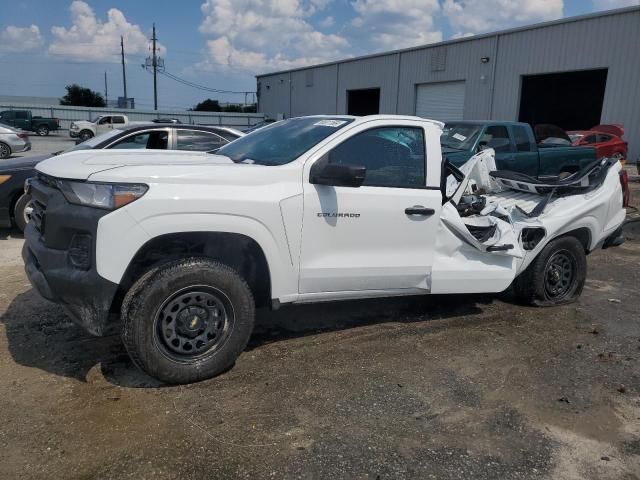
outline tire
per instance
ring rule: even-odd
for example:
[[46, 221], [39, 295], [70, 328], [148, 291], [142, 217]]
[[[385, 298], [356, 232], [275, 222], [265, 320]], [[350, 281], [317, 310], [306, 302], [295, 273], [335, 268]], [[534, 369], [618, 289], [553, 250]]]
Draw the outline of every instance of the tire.
[[122, 307], [122, 336], [124, 344], [133, 362], [143, 371], [162, 382], [170, 384], [181, 384], [201, 381], [215, 376], [230, 368], [246, 346], [253, 330], [255, 307], [252, 292], [244, 279], [235, 271], [226, 265], [204, 258], [190, 258], [171, 262], [151, 270], [141, 277], [131, 288], [125, 297]]
[[49, 135], [50, 130], [48, 126], [46, 125], [39, 125], [36, 130], [37, 135], [40, 136], [45, 136]]
[[0, 159], [5, 159], [10, 157], [12, 152], [10, 146], [5, 143], [1, 142], [0, 143]]
[[31, 199], [30, 195], [23, 194], [17, 201], [14, 207], [14, 222], [17, 228], [23, 233], [29, 220], [29, 217], [31, 205]]
[[93, 137], [95, 135], [89, 130], [82, 130], [79, 135], [79, 137], [83, 142]]
[[525, 304], [542, 307], [559, 305], [571, 303], [578, 299], [584, 287], [587, 270], [587, 264], [585, 250], [581, 242], [573, 236], [565, 236], [551, 241], [538, 255], [522, 274], [515, 279], [515, 292], [518, 300]]

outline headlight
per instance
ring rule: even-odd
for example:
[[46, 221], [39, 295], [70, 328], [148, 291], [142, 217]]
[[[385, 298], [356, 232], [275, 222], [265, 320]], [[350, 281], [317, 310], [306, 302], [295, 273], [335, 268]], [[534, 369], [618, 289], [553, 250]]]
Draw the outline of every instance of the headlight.
[[71, 122], [70, 125], [70, 129], [74, 130], [78, 128], [74, 122]]
[[114, 210], [124, 206], [138, 199], [144, 195], [148, 189], [148, 186], [143, 184], [114, 184], [102, 183], [80, 182], [59, 180], [58, 185], [65, 197], [70, 203], [104, 209], [110, 210]]

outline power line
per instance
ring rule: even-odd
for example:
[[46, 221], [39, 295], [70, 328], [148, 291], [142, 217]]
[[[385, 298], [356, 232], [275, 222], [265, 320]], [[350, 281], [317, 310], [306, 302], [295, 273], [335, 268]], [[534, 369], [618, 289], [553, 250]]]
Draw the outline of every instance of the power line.
[[209, 87], [195, 83], [177, 76], [166, 71], [160, 72], [160, 73], [169, 78], [175, 81], [194, 88], [215, 93], [234, 94], [241, 94], [243, 95], [256, 93], [253, 91], [233, 91]]

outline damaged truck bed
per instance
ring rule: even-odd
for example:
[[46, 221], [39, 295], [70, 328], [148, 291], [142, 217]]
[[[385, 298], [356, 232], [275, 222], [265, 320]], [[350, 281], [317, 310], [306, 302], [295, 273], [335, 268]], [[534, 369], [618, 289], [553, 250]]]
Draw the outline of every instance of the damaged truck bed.
[[[570, 232], [578, 235], [586, 254], [597, 248], [622, 244], [621, 227], [625, 217], [625, 210], [620, 208], [623, 202], [619, 173], [621, 168], [618, 161], [607, 159], [597, 161], [578, 172], [555, 182], [546, 182], [514, 172], [495, 170], [494, 150], [488, 149], [477, 154], [459, 169], [449, 164], [445, 165], [446, 195], [437, 242], [437, 258], [434, 265], [432, 293], [487, 291], [487, 270], [491, 270], [492, 291], [505, 290], [519, 274], [523, 274], [550, 241]], [[564, 273], [551, 270], [551, 274], [560, 275]]]

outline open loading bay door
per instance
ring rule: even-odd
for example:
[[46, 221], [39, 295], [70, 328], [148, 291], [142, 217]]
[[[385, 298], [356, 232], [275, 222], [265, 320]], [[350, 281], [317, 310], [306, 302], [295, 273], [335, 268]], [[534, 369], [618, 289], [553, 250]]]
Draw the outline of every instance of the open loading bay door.
[[545, 124], [554, 124], [565, 130], [586, 130], [600, 123], [607, 78], [608, 69], [598, 69], [560, 73], [523, 76], [520, 105], [519, 121], [528, 123], [532, 125]]

